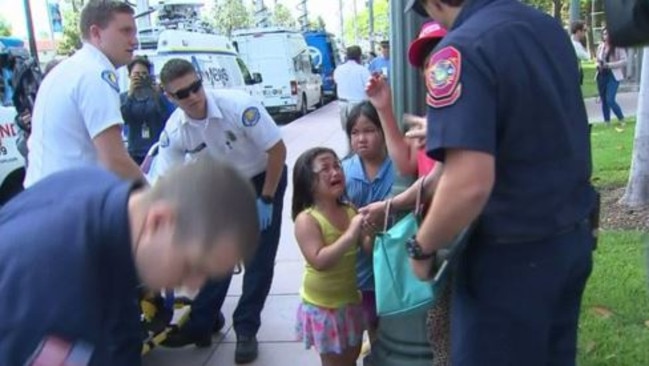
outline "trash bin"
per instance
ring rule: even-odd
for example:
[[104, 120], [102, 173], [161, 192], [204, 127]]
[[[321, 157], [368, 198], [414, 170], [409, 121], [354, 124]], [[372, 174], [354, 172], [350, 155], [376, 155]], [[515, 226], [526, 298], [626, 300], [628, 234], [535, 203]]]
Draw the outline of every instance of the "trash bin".
[[432, 364], [433, 356], [431, 348], [426, 336], [427, 332], [426, 327], [426, 312], [408, 315], [380, 318], [377, 340], [372, 350], [372, 366], [429, 366]]

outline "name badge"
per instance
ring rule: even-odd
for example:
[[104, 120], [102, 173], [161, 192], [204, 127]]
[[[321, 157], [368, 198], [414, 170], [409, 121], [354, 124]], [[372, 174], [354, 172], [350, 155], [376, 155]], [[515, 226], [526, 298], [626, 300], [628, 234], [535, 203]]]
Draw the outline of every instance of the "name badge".
[[141, 134], [143, 139], [150, 139], [151, 137], [151, 135], [149, 127], [145, 124], [144, 123], [141, 130]]

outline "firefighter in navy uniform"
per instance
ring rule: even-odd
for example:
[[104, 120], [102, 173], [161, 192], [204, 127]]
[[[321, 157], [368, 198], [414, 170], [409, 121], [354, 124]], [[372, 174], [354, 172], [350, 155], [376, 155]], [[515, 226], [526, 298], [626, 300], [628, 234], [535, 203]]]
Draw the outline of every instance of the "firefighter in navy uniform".
[[458, 260], [453, 289], [451, 328], [452, 365], [575, 365], [576, 339], [581, 297], [592, 267], [594, 213], [598, 205], [597, 194], [591, 184], [591, 154], [586, 111], [581, 96], [576, 56], [567, 34], [556, 20], [515, 0], [410, 0], [406, 10], [413, 8], [421, 15], [432, 17], [450, 30], [430, 56], [425, 72], [428, 110], [427, 153], [433, 158], [444, 162], [443, 172], [429, 210], [419, 232], [409, 243], [412, 269], [422, 278], [430, 277], [436, 251], [472, 222], [476, 226], [467, 248]]

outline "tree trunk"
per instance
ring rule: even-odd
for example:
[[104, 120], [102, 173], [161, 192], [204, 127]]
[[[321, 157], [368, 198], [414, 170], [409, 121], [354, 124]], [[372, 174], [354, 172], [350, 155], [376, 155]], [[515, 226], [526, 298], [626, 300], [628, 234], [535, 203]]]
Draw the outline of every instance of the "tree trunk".
[[561, 22], [562, 20], [561, 12], [562, 8], [562, 4], [563, 0], [552, 0], [553, 4], [553, 14], [554, 18]]
[[620, 203], [631, 207], [635, 207], [649, 205], [649, 47], [644, 49], [644, 53], [640, 81], [640, 89], [638, 98], [637, 121], [635, 131], [634, 146], [629, 179], [624, 196], [621, 198]]
[[585, 7], [587, 10], [586, 12], [585, 23], [587, 27], [587, 38], [586, 42], [587, 44], [587, 48], [592, 58], [594, 57], [596, 49], [594, 40], [593, 21], [592, 13], [593, 9], [592, 2], [594, 0], [588, 0]]

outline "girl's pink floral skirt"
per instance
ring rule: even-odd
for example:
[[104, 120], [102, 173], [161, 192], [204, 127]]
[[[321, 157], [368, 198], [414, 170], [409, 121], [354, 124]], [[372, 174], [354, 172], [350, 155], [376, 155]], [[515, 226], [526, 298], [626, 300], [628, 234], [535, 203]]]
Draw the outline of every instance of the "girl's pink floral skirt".
[[314, 347], [320, 353], [332, 353], [341, 354], [346, 348], [359, 345], [362, 341], [363, 333], [366, 328], [364, 312], [361, 304], [351, 304], [340, 308], [332, 309], [320, 307], [302, 302], [299, 307], [297, 313], [296, 335], [297, 339], [303, 341], [307, 349]]

